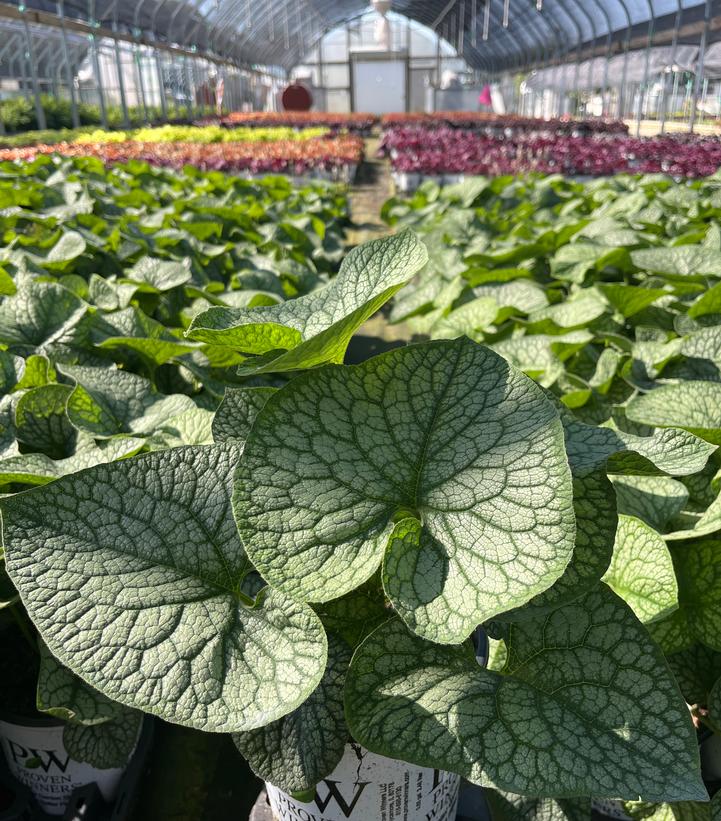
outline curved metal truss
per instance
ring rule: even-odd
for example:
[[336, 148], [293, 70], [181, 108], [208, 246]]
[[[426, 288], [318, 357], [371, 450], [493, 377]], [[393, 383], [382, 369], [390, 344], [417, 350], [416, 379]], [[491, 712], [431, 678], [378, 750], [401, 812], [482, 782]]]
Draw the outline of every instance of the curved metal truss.
[[[0, 78], [28, 78], [33, 71], [44, 90], [52, 91], [52, 84], [56, 77], [59, 69], [64, 70], [68, 69], [76, 75], [87, 54], [89, 46], [87, 38], [78, 35], [68, 34], [64, 40], [61, 31], [30, 25], [26, 29], [21, 21], [5, 21], [2, 26], [2, 41], [0, 45]], [[29, 63], [32, 55], [32, 67]]]
[[[616, 42], [619, 49], [628, 48], [631, 38], [650, 40], [665, 31], [678, 31], [683, 24], [704, 21], [706, 0], [395, 0], [392, 9], [437, 31], [477, 70], [500, 71], [549, 64], [581, 54], [608, 52]], [[133, 0], [130, 4], [117, 0], [30, 0], [14, 5], [0, 1], [0, 12], [40, 13], [43, 23], [60, 16], [98, 31], [103, 30], [141, 42], [188, 51], [238, 65], [264, 65], [291, 69], [323, 34], [370, 9], [367, 0]], [[712, 12], [721, 12], [721, 0], [711, 0]]]

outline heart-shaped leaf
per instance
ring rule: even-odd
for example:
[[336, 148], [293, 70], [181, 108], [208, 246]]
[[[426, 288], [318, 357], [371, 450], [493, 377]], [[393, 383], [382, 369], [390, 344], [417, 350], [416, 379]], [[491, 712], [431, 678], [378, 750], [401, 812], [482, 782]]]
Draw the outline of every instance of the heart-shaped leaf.
[[133, 266], [125, 272], [125, 277], [134, 283], [138, 283], [141, 290], [153, 292], [163, 292], [187, 283], [193, 278], [190, 269], [190, 260], [186, 258], [182, 261], [174, 260], [164, 260], [148, 256], [144, 256]]
[[195, 410], [196, 406], [190, 397], [181, 394], [165, 395], [159, 394], [149, 381], [140, 376], [119, 369], [84, 366], [61, 366], [60, 371], [75, 381], [76, 385], [68, 400], [67, 409], [70, 421], [77, 427], [97, 437], [108, 437], [120, 434], [148, 434], [157, 428], [160, 424], [185, 411]]
[[65, 333], [78, 322], [88, 307], [70, 291], [57, 283], [40, 281], [29, 277], [23, 277], [19, 280], [17, 293], [11, 297], [3, 299], [0, 303], [0, 341], [20, 352], [37, 353], [38, 349], [62, 338]]
[[[533, 383], [492, 352], [465, 339], [395, 349], [358, 366], [330, 368], [304, 373], [271, 397], [256, 418], [235, 477], [234, 509], [242, 539], [254, 564], [269, 583], [303, 601], [327, 601], [356, 588], [377, 569], [385, 553], [386, 591], [417, 630], [435, 641], [460, 642], [481, 621], [522, 604], [551, 585], [564, 571], [573, 551], [575, 526], [571, 480], [557, 412]], [[424, 619], [410, 616], [424, 610]]]
[[238, 537], [230, 507], [230, 484], [237, 450], [227, 446], [174, 449], [96, 467], [2, 501], [3, 535], [8, 570], [30, 615], [53, 654], [88, 683], [113, 700], [187, 726], [221, 732], [250, 729], [281, 717], [302, 703], [320, 681], [326, 664], [326, 639], [321, 623], [309, 608], [273, 591], [263, 590], [253, 602], [243, 591], [243, 581], [252, 569]]
[[479, 668], [471, 648], [433, 645], [411, 634], [398, 619], [392, 619], [369, 636], [355, 653], [346, 681], [346, 715], [353, 738], [373, 752], [427, 766], [454, 771], [474, 782], [525, 795], [556, 797], [590, 796], [653, 800], [706, 800], [706, 791], [700, 776], [698, 746], [687, 708], [659, 649], [653, 644], [631, 610], [604, 585], [582, 598], [543, 617], [510, 625], [506, 639], [508, 660], [502, 673]]

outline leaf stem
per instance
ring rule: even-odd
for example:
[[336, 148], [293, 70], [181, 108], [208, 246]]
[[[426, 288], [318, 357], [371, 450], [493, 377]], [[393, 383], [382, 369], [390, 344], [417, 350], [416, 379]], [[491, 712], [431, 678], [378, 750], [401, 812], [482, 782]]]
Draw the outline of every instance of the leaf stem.
[[241, 591], [238, 586], [235, 591], [236, 597], [240, 603], [246, 607], [253, 608], [256, 604], [256, 600]]

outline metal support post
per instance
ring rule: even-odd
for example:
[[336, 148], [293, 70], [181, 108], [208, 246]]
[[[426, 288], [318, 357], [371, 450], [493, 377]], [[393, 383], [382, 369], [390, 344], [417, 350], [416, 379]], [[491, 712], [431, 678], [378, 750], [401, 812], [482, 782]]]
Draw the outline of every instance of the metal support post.
[[160, 53], [156, 48], [155, 51], [155, 60], [158, 78], [160, 101], [163, 122], [167, 122], [168, 118], [167, 100], [166, 99], [165, 90], [164, 75]]
[[647, 42], [645, 54], [645, 63], [643, 84], [639, 87], [636, 123], [636, 137], [640, 137], [641, 122], [643, 101], [644, 95], [648, 93], [649, 74], [650, 66], [650, 56], [653, 40], [655, 28], [655, 13], [652, 0], [647, 0], [650, 16]]
[[101, 119], [101, 123], [104, 129], [108, 129], [108, 122], [106, 106], [104, 96], [97, 42], [95, 35], [90, 35], [92, 60], [93, 64], [93, 71], [95, 76]]
[[25, 40], [25, 49], [26, 59], [29, 66], [38, 128], [41, 130], [45, 130], [47, 126], [44, 110], [43, 110], [32, 41], [32, 38], [26, 16], [23, 16], [23, 24]]
[[[672, 38], [670, 61], [672, 69], [675, 64], [675, 60], [678, 46], [678, 32], [680, 28], [683, 10], [682, 0], [677, 0], [677, 9], [674, 28]], [[668, 86], [668, 72], [664, 71], [659, 115], [660, 119], [660, 130], [662, 135], [665, 131], [666, 127], [667, 106], [666, 102]]]
[[703, 76], [707, 43], [710, 29], [711, 15], [711, 0], [706, 0], [705, 7], [704, 25], [701, 36], [699, 51], [699, 55], [696, 68], [691, 105], [691, 110], [689, 128], [689, 132], [693, 133], [695, 127], [697, 116], [697, 108], [701, 81]]
[[146, 124], [150, 124], [148, 109], [141, 61], [140, 50], [137, 44], [134, 48], [133, 53], [135, 68], [139, 91], [140, 91], [143, 113]]
[[79, 128], [80, 124], [75, 87], [74, 73], [72, 69], [72, 64], [70, 59], [64, 15], [64, 0], [58, 0], [57, 12], [60, 22], [61, 36], [61, 40], [66, 80], [70, 97], [71, 109], [71, 115], [73, 128]]

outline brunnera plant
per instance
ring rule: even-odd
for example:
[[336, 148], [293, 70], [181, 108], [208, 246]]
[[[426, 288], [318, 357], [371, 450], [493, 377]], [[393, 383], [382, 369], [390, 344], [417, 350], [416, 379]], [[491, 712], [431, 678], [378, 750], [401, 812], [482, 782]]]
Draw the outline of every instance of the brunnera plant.
[[[99, 693], [122, 705], [207, 731], [230, 733], [257, 773], [287, 791], [307, 791], [335, 767], [349, 737], [377, 753], [458, 773], [477, 783], [524, 795], [559, 798], [596, 796], [651, 801], [705, 801], [697, 743], [687, 707], [664, 657], [630, 606], [614, 590], [626, 582], [611, 566], [618, 521], [616, 498], [606, 470], [634, 472], [639, 463], [659, 469], [700, 459], [697, 437], [635, 437], [573, 421], [536, 384], [492, 351], [463, 337], [398, 348], [354, 366], [341, 365], [351, 333], [427, 263], [426, 251], [410, 232], [367, 244], [348, 256], [337, 278], [322, 290], [277, 308], [211, 309], [194, 320], [188, 335], [243, 353], [242, 373], [284, 373], [282, 379], [228, 390], [213, 422], [214, 445], [172, 448], [92, 467], [1, 502], [6, 568], [31, 618], [54, 656]], [[495, 639], [488, 669], [478, 665], [469, 636], [482, 624]]]

